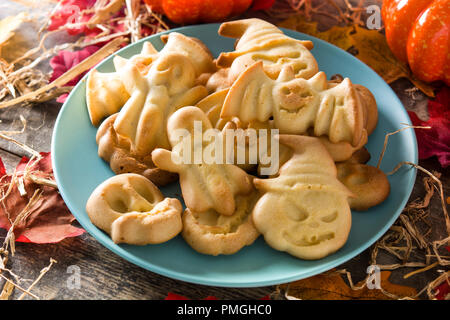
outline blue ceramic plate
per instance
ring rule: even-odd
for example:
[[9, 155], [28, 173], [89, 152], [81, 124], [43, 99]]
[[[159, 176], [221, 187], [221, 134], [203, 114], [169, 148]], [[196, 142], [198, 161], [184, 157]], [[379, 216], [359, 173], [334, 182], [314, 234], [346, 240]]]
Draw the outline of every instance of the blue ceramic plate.
[[[181, 235], [161, 245], [134, 246], [114, 244], [108, 236], [92, 224], [85, 210], [85, 204], [92, 191], [102, 182], [113, 175], [109, 165], [97, 156], [96, 128], [90, 124], [85, 98], [85, 81], [80, 81], [71, 93], [61, 110], [57, 119], [52, 140], [52, 158], [56, 180], [63, 198], [71, 211], [83, 227], [101, 243], [115, 253], [137, 265], [165, 276], [189, 282], [208, 285], [230, 287], [250, 287], [272, 285], [301, 279], [326, 271], [347, 261], [366, 249], [384, 234], [399, 216], [409, 197], [415, 180], [415, 170], [405, 168], [390, 177], [391, 193], [387, 200], [366, 212], [352, 212], [352, 227], [347, 243], [336, 253], [318, 261], [306, 261], [295, 258], [286, 253], [276, 251], [266, 245], [262, 236], [252, 245], [231, 256], [211, 256], [199, 254], [187, 245]], [[370, 68], [351, 55], [336, 47], [316, 38], [290, 30], [283, 30], [286, 34], [294, 38], [310, 40], [314, 43], [313, 53], [319, 63], [319, 68], [329, 76], [338, 73], [370, 89], [376, 98], [379, 110], [379, 122], [375, 131], [369, 138], [368, 149], [373, 157], [369, 164], [376, 165], [384, 140], [385, 134], [401, 128], [401, 123], [410, 124], [410, 119], [396, 95], [386, 83]], [[391, 137], [381, 168], [386, 172], [390, 171], [401, 161], [417, 162], [417, 143], [413, 130], [406, 130]], [[173, 30], [202, 40], [217, 57], [220, 52], [233, 50], [234, 39], [224, 38], [218, 35], [218, 23], [207, 25], [191, 26]], [[163, 45], [157, 34], [121, 49], [117, 54], [124, 57], [129, 57], [140, 52], [144, 41], [150, 41], [157, 49], [161, 49]], [[166, 196], [177, 197], [181, 194], [178, 183], [161, 189]], [[111, 56], [97, 66], [98, 70], [104, 72], [114, 72]]]

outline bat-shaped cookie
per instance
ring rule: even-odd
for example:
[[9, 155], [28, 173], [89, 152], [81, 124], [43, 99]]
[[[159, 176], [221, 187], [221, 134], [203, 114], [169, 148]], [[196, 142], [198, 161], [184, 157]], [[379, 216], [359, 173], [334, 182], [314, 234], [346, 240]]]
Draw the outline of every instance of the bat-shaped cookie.
[[354, 146], [358, 145], [364, 135], [364, 108], [361, 102], [360, 97], [351, 81], [347, 77], [339, 84], [329, 87], [325, 73], [320, 72], [310, 79], [295, 78], [294, 72], [290, 66], [284, 66], [277, 79], [274, 80], [267, 76], [263, 68], [262, 62], [257, 62], [244, 71], [231, 87], [224, 103], [221, 113], [221, 118], [237, 117], [244, 122], [258, 121], [264, 122], [273, 117], [274, 127], [280, 130], [281, 134], [306, 134], [311, 127], [314, 136], [326, 135], [332, 143], [345, 141], [350, 143]]

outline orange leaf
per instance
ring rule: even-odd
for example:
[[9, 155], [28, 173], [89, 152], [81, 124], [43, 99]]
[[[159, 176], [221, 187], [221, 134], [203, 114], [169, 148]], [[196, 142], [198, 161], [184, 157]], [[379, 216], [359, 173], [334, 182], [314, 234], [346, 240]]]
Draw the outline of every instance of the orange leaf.
[[414, 77], [406, 64], [397, 60], [389, 48], [385, 36], [376, 30], [369, 30], [356, 25], [351, 25], [343, 27], [335, 26], [323, 32], [317, 30], [317, 22], [307, 22], [303, 16], [294, 16], [280, 23], [279, 26], [299, 31], [319, 38], [335, 45], [347, 51], [351, 49], [352, 53], [356, 51], [355, 56], [376, 71], [387, 83], [391, 83], [400, 78], [407, 78], [417, 87], [428, 96], [434, 97], [434, 87]]
[[[282, 286], [288, 295], [303, 300], [393, 300], [387, 296], [379, 289], [368, 289], [366, 285], [362, 289], [354, 290], [348, 286], [340, 274], [332, 271], [294, 282]], [[382, 271], [380, 274], [380, 285], [383, 290], [402, 298], [415, 296], [417, 293], [415, 289], [410, 287], [389, 283], [390, 271]], [[359, 282], [355, 287], [362, 286], [363, 282]]]

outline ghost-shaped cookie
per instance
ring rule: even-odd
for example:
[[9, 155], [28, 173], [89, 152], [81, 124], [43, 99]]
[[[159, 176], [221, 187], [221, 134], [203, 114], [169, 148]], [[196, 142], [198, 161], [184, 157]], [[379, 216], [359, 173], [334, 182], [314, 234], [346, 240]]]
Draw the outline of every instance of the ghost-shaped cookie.
[[[228, 164], [222, 156], [206, 161], [205, 155], [221, 151], [224, 144], [216, 144], [221, 135], [218, 131], [214, 131], [211, 123], [205, 113], [197, 107], [185, 107], [176, 111], [169, 119], [167, 129], [172, 151], [159, 148], [152, 151], [152, 160], [157, 167], [163, 170], [179, 173], [180, 184], [184, 200], [187, 207], [194, 212], [202, 212], [212, 209], [220, 214], [230, 216], [236, 211], [236, 196], [249, 194], [253, 188], [247, 173], [233, 164]], [[217, 132], [216, 139], [209, 139], [204, 135], [208, 132]], [[186, 133], [183, 137], [179, 134], [181, 130]], [[205, 150], [215, 151], [210, 153]]]

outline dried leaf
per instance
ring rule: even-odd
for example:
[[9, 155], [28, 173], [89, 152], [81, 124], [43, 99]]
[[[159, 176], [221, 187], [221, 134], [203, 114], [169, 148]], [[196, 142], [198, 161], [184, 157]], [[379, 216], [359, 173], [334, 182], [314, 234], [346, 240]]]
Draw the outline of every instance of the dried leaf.
[[432, 97], [434, 96], [434, 87], [426, 83], [415, 78], [409, 69], [407, 65], [397, 60], [390, 50], [386, 40], [385, 36], [376, 30], [369, 30], [356, 25], [350, 25], [343, 27], [335, 26], [323, 32], [317, 30], [317, 22], [307, 22], [303, 16], [294, 16], [278, 24], [282, 27], [293, 29], [322, 39], [350, 52], [377, 72], [387, 83], [391, 83], [400, 78], [407, 78], [425, 94]]
[[414, 125], [423, 126], [429, 126], [432, 128], [428, 130], [415, 130], [419, 148], [419, 159], [425, 159], [436, 155], [442, 167], [448, 167], [450, 164], [450, 88], [444, 86], [437, 94], [435, 99], [428, 102], [428, 107], [429, 121], [421, 121], [414, 112], [409, 112], [410, 117]]
[[9, 282], [5, 282], [2, 290], [0, 294], [0, 300], [8, 300], [13, 292], [13, 291], [15, 287], [13, 283]]
[[[11, 191], [2, 202], [0, 208], [0, 228], [8, 230], [11, 226], [11, 221], [14, 221], [18, 214], [26, 207], [36, 190], [42, 190], [42, 195], [29, 209], [30, 213], [27, 218], [17, 224], [14, 229], [14, 235], [17, 242], [50, 243], [58, 242], [68, 237], [73, 237], [85, 233], [83, 229], [70, 225], [75, 219], [66, 206], [57, 189], [48, 186], [36, 184], [24, 175], [25, 171], [32, 172], [34, 176], [51, 179], [53, 175], [50, 153], [41, 153], [42, 159], [36, 162], [30, 163], [29, 159], [25, 157], [21, 160], [16, 169], [16, 177], [23, 180], [24, 187], [26, 194], [22, 197], [16, 184]], [[1, 179], [0, 193], [1, 191], [3, 196], [7, 191], [8, 187], [11, 182], [11, 175], [4, 175]]]
[[436, 294], [436, 299], [439, 300], [450, 300], [450, 287], [449, 282], [445, 281], [435, 288]]
[[[317, 275], [306, 279], [281, 286], [286, 290], [286, 294], [297, 299], [308, 300], [381, 300], [392, 299], [387, 296], [379, 289], [368, 289], [366, 285], [361, 289], [355, 290], [348, 286], [340, 274], [336, 272], [330, 271], [330, 272]], [[381, 271], [380, 276], [381, 281], [380, 285], [383, 290], [400, 297], [409, 297], [417, 295], [416, 289], [410, 287], [389, 283], [390, 271]], [[363, 282], [356, 284], [356, 287], [361, 287]]]
[[52, 14], [48, 28], [51, 31], [56, 30], [63, 26], [67, 24], [72, 24], [67, 29], [67, 33], [71, 35], [77, 35], [81, 33], [85, 33], [87, 35], [91, 33], [96, 34], [102, 32], [95, 28], [89, 28], [85, 23], [89, 21], [93, 15], [93, 12], [89, 13], [83, 12], [87, 9], [92, 8], [95, 4], [96, 0], [61, 0], [58, 9]]
[[[75, 51], [70, 51], [62, 50], [55, 56], [51, 59], [49, 63], [53, 71], [50, 78], [50, 82], [54, 81], [73, 67], [77, 65], [82, 61], [97, 51], [101, 47], [93, 45], [85, 47], [81, 50]], [[76, 85], [81, 78], [89, 71], [87, 70], [80, 74], [62, 86], [72, 86]], [[64, 103], [69, 93], [65, 93], [58, 97], [57, 102]]]
[[299, 17], [292, 17], [278, 24], [282, 27], [299, 31], [316, 37], [333, 44], [345, 50], [347, 50], [352, 47], [353, 44], [350, 37], [351, 27], [346, 27], [334, 26], [327, 31], [323, 32], [318, 31], [318, 22], [313, 21], [309, 22], [302, 17], [298, 16]]
[[125, 0], [112, 0], [104, 7], [102, 7], [96, 10], [94, 15], [90, 18], [89, 23], [95, 24], [104, 22], [105, 21], [110, 18], [114, 15], [122, 8], [125, 3]]
[[0, 55], [1, 53], [1, 48], [8, 40], [14, 36], [14, 30], [16, 30], [26, 19], [26, 12], [22, 12], [15, 16], [10, 16], [0, 20]]
[[87, 58], [77, 65], [71, 68], [65, 73], [61, 76], [52, 82], [36, 90], [23, 95], [16, 98], [4, 102], [0, 102], [0, 108], [5, 108], [22, 102], [27, 101], [34, 99], [40, 95], [45, 93], [55, 88], [55, 87], [62, 86], [69, 81], [75, 77], [96, 65], [99, 62], [117, 50], [126, 40], [126, 38], [120, 37], [109, 42], [96, 52]]
[[50, 31], [65, 27], [68, 34], [73, 35], [78, 35], [82, 33], [90, 37], [94, 37], [105, 31], [95, 26], [98, 24], [109, 20], [108, 24], [110, 34], [124, 31], [124, 24], [114, 20], [118, 17], [126, 17], [123, 8], [124, 0], [113, 0], [101, 7], [97, 7], [95, 11], [90, 9], [95, 8], [96, 0], [62, 0], [60, 4], [59, 8], [52, 14], [48, 28]]

